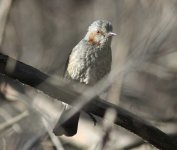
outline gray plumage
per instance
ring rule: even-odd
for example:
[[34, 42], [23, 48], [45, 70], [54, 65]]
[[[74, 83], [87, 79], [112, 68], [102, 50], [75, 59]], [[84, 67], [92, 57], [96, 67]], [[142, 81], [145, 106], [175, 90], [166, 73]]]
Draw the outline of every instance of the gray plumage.
[[[73, 49], [69, 57], [69, 58], [65, 74], [65, 78], [72, 80], [74, 80], [84, 84], [92, 86], [110, 72], [111, 68], [112, 57], [111, 52], [111, 44], [112, 36], [116, 35], [116, 34], [112, 32], [112, 26], [110, 22], [103, 20], [98, 20], [94, 22], [89, 26], [88, 31], [86, 35]], [[77, 133], [78, 120], [79, 120], [80, 113], [77, 113], [68, 120], [64, 122], [60, 121], [65, 117], [65, 115], [69, 109], [73, 109], [74, 108], [68, 107], [70, 108], [62, 113], [62, 114], [57, 124], [54, 129], [54, 133], [57, 135], [61, 135], [64, 134], [68, 136], [72, 136]]]
[[92, 85], [94, 84], [103, 77], [110, 72], [112, 59], [110, 45], [105, 45], [103, 49], [103, 47], [100, 48], [100, 47], [95, 48], [95, 45], [92, 45], [89, 43], [84, 39], [79, 42], [79, 43], [72, 51], [71, 56], [70, 54], [68, 65], [65, 76], [68, 79], [70, 79], [78, 81], [85, 84]]

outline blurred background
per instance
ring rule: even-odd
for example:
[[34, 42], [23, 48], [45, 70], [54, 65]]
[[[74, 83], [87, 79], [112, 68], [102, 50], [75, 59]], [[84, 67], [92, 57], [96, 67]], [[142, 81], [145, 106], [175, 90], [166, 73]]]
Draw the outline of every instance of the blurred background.
[[[68, 57], [73, 47], [85, 36], [88, 27], [94, 20], [103, 19], [110, 21], [113, 25], [113, 30], [117, 35], [112, 42], [112, 51], [113, 55], [112, 72], [117, 73], [112, 80], [113, 84], [109, 86], [106, 99], [113, 103], [118, 105], [143, 118], [169, 134], [175, 137], [177, 136], [177, 79], [176, 75], [177, 71], [177, 0], [108, 0], [46, 0], [0, 0], [0, 48], [0, 52], [5, 54], [34, 67], [50, 75], [63, 76], [65, 66]], [[41, 149], [48, 150], [57, 149], [50, 138], [46, 136], [44, 124], [41, 121], [41, 117], [28, 106], [16, 101], [6, 101], [1, 96], [1, 105], [0, 109], [1, 123], [27, 110], [29, 115], [8, 128], [1, 130], [0, 136], [0, 140], [2, 148], [10, 149], [25, 149], [25, 147], [31, 147], [26, 149]], [[103, 133], [103, 128], [101, 123], [95, 127], [92, 122], [88, 119], [82, 119], [80, 125], [78, 134], [71, 138], [63, 137], [59, 137], [60, 144], [63, 145], [63, 149], [92, 149], [100, 140]], [[114, 127], [113, 135], [107, 146], [107, 149], [138, 149], [143, 150], [156, 149], [151, 146], [143, 142], [143, 140], [123, 129], [119, 127]], [[47, 111], [60, 113], [49, 108], [45, 106]], [[51, 100], [51, 105], [56, 105], [55, 100]], [[55, 122], [59, 114], [54, 113]]]

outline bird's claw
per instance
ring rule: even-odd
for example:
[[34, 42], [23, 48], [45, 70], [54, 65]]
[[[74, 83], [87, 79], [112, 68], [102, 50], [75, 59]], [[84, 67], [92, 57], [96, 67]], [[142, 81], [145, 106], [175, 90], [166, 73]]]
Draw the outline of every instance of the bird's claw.
[[95, 117], [90, 113], [88, 113], [88, 114], [94, 123], [94, 126], [96, 126], [97, 121]]

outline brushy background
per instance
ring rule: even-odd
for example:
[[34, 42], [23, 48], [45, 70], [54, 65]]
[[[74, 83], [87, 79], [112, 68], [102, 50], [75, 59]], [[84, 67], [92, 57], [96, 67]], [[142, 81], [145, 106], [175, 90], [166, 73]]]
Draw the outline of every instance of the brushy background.
[[[11, 3], [8, 11], [8, 15], [3, 33], [1, 45], [1, 52], [36, 68], [50, 75], [62, 76], [68, 56], [74, 46], [83, 38], [87, 31], [88, 26], [94, 21], [98, 19], [102, 19], [109, 20], [113, 25], [113, 31], [118, 34], [113, 40], [112, 45], [113, 60], [112, 67], [113, 71], [125, 70], [115, 77], [113, 83], [108, 90], [107, 99], [111, 102], [117, 104], [133, 113], [144, 118], [171, 135], [176, 136], [177, 132], [176, 124], [177, 120], [177, 80], [176, 76], [177, 70], [177, 0], [89, 0], [4, 0]], [[1, 130], [1, 145], [5, 145], [7, 149], [23, 149], [29, 142], [34, 140], [34, 134], [40, 133], [41, 140], [37, 135], [37, 142], [33, 145], [33, 149], [57, 149], [48, 137], [44, 136], [44, 125], [39, 120], [40, 116], [34, 115], [30, 107], [30, 114], [25, 120], [22, 120], [11, 127]], [[81, 125], [83, 128], [75, 138], [69, 138], [64, 137], [60, 139], [63, 144], [65, 149], [70, 149], [73, 145], [77, 145], [76, 149], [91, 149], [90, 142], [88, 139], [92, 139], [92, 145], [96, 145], [102, 134], [100, 126], [94, 128], [92, 122], [88, 127], [83, 118]], [[140, 139], [129, 133], [123, 129], [115, 127], [116, 133], [116, 139], [114, 136], [112, 142], [115, 144], [110, 144], [107, 149], [123, 149], [131, 145], [129, 149], [133, 149], [132, 143], [138, 143], [137, 149], [155, 149], [145, 143]], [[29, 109], [26, 105], [21, 107], [22, 103], [5, 101], [1, 98], [1, 106], [0, 113], [2, 117], [6, 114], [6, 119], [1, 119], [1, 124], [22, 110]], [[3, 4], [3, 0], [0, 0], [0, 8], [4, 8]], [[96, 132], [89, 135], [91, 131]], [[1, 10], [0, 14], [3, 14]], [[87, 127], [89, 132], [87, 133]]]

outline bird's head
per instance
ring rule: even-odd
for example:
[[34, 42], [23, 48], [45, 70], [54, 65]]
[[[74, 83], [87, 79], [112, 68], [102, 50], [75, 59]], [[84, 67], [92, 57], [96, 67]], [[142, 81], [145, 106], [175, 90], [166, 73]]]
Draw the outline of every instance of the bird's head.
[[112, 32], [112, 24], [109, 22], [105, 20], [99, 20], [95, 21], [89, 26], [88, 31], [85, 37], [85, 41], [86, 40], [92, 44], [92, 45], [103, 46], [109, 44], [110, 46], [112, 38], [112, 37], [116, 35], [116, 34]]

